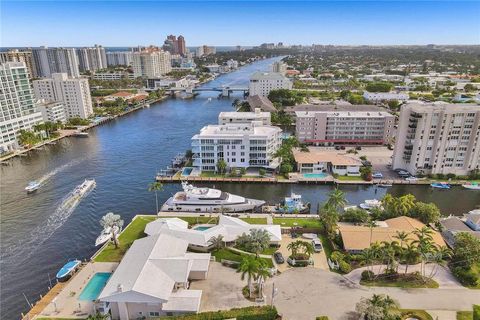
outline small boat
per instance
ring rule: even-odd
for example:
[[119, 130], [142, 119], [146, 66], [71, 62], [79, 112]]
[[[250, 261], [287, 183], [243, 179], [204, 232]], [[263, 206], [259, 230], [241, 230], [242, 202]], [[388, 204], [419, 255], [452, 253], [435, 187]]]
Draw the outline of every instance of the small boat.
[[370, 210], [374, 208], [382, 208], [382, 203], [380, 200], [374, 199], [370, 199], [372, 200], [365, 200], [364, 203], [360, 204], [359, 207], [365, 210]]
[[378, 184], [376, 185], [380, 188], [386, 188], [391, 187], [394, 185], [386, 183], [380, 183], [382, 184]]
[[350, 205], [352, 206], [346, 206], [343, 208], [344, 212], [348, 211], [349, 210], [354, 210], [358, 209], [358, 207], [354, 205]]
[[32, 193], [36, 191], [40, 186], [40, 185], [41, 184], [36, 181], [32, 181], [26, 186], [28, 187], [25, 187], [26, 192], [28, 193]]
[[149, 108], [150, 106], [151, 105], [147, 103], [146, 105], [145, 103], [145, 107]]
[[[97, 238], [95, 244], [95, 246], [98, 246], [110, 240], [112, 240], [112, 228], [108, 227], [104, 229], [103, 229], [101, 233]], [[113, 232], [116, 238], [118, 238], [118, 236], [121, 231], [122, 230], [115, 226], [113, 228]]]
[[476, 182], [471, 182], [473, 183], [467, 183], [462, 185], [463, 188], [471, 190], [480, 190], [480, 184]]
[[212, 98], [210, 96], [207, 100], [210, 102], [211, 100], [212, 102]]
[[308, 213], [310, 210], [310, 204], [308, 203], [304, 203], [301, 198], [301, 195], [295, 194], [296, 193], [291, 193], [290, 197], [285, 197], [284, 201], [280, 204], [277, 207], [277, 212], [284, 213]]
[[441, 183], [431, 183], [430, 186], [434, 188], [443, 189], [450, 189], [451, 187], [448, 183], [444, 182], [439, 182]]
[[71, 260], [69, 261], [57, 272], [56, 277], [58, 281], [62, 282], [68, 280], [71, 276], [77, 269], [81, 263], [81, 262], [82, 261], [74, 259], [76, 260]]
[[86, 132], [76, 131], [78, 132], [73, 133], [73, 136], [78, 137], [88, 137], [89, 134]]

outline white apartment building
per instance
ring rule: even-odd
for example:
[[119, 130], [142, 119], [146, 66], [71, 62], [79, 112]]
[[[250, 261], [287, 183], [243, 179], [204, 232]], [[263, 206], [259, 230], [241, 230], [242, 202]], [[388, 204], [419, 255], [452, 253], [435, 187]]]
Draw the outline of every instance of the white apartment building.
[[74, 48], [54, 48], [40, 47], [38, 48], [33, 48], [32, 53], [35, 67], [37, 68], [37, 75], [40, 77], [50, 77], [54, 73], [65, 73], [69, 76], [74, 77], [79, 77], [80, 75], [78, 58]]
[[94, 73], [91, 77], [93, 80], [97, 80], [110, 81], [115, 80], [128, 79], [132, 80], [135, 79], [134, 74], [132, 73], [126, 72], [117, 71], [113, 72], [98, 72]]
[[64, 105], [63, 103], [58, 101], [53, 102], [49, 101], [41, 100], [36, 103], [37, 109], [42, 115], [43, 121], [59, 122], [64, 123], [67, 121]]
[[387, 101], [395, 100], [402, 101], [406, 101], [409, 99], [409, 95], [407, 93], [385, 92], [371, 92], [365, 91], [363, 95], [364, 98], [368, 101], [374, 102]]
[[397, 138], [393, 158], [393, 167], [403, 169], [413, 174], [421, 173], [428, 174], [445, 174], [452, 173], [458, 175], [467, 175], [471, 170], [480, 168], [480, 106], [472, 104], [448, 104], [440, 102], [426, 103], [415, 101], [402, 106], [401, 110]]
[[277, 61], [272, 64], [272, 72], [276, 73], [280, 73], [284, 75], [286, 74], [287, 68], [287, 64], [281, 61]]
[[13, 62], [22, 62], [26, 64], [29, 74], [29, 78], [37, 78], [37, 73], [32, 54], [31, 50], [25, 50], [11, 49], [0, 53], [0, 63]]
[[171, 53], [157, 49], [148, 48], [143, 51], [133, 53], [133, 60], [132, 64], [134, 72], [134, 77], [140, 77], [155, 78], [160, 77], [168, 73], [172, 70], [171, 63]]
[[269, 73], [261, 72], [256, 72], [250, 77], [249, 90], [249, 96], [257, 95], [265, 97], [269, 95], [270, 91], [278, 89], [292, 89], [293, 83], [281, 73], [277, 73], [273, 72]]
[[132, 65], [133, 57], [133, 52], [127, 51], [116, 51], [112, 52], [108, 52], [106, 53], [107, 65], [110, 66], [117, 66], [119, 65], [128, 66]]
[[73, 78], [69, 77], [64, 73], [54, 73], [51, 78], [37, 80], [33, 81], [34, 92], [36, 99], [43, 99], [47, 101], [56, 101], [63, 102], [67, 119], [74, 117], [87, 118], [94, 113], [91, 99], [89, 83], [87, 78]]
[[33, 93], [30, 86], [27, 67], [23, 62], [7, 62], [0, 65], [0, 153], [12, 151], [18, 147], [17, 135], [19, 130], [31, 130], [33, 126], [42, 122], [42, 117], [41, 113], [36, 111], [34, 101]]
[[192, 137], [192, 151], [194, 154], [194, 159], [193, 166], [198, 168], [203, 171], [217, 171], [217, 164], [218, 160], [223, 159], [229, 168], [237, 168], [262, 167], [270, 169], [278, 168], [279, 162], [274, 156], [281, 144], [281, 129], [274, 126], [266, 126], [257, 120], [250, 123], [243, 123], [220, 125], [209, 125], [202, 128], [199, 134]]
[[309, 143], [320, 145], [346, 144], [377, 145], [387, 144], [393, 141], [395, 120], [394, 116], [380, 108], [372, 106], [323, 106], [314, 111], [296, 111], [296, 136], [300, 142]]
[[78, 58], [80, 71], [95, 71], [107, 68], [107, 61], [105, 49], [101, 45], [96, 45], [93, 47], [89, 47], [81, 48], [77, 49]]
[[250, 123], [254, 121], [260, 121], [263, 125], [267, 126], [271, 126], [271, 116], [270, 112], [261, 112], [261, 108], [256, 108], [254, 112], [221, 112], [218, 117], [220, 125], [232, 124], [241, 123]]

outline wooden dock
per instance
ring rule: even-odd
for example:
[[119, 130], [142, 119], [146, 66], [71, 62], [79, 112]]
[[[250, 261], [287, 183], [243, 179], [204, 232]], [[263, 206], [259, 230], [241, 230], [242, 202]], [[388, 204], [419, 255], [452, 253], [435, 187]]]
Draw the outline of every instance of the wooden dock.
[[33, 319], [41, 313], [64, 288], [68, 283], [69, 282], [58, 282], [55, 286], [48, 291], [44, 296], [41, 296], [40, 300], [35, 303], [30, 310], [26, 315], [22, 315], [22, 320], [31, 320]]

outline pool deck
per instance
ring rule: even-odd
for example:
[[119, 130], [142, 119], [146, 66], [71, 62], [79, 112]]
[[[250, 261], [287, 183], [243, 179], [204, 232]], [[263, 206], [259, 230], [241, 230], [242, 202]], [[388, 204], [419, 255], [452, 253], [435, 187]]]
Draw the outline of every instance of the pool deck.
[[93, 313], [93, 303], [86, 301], [79, 301], [78, 299], [82, 291], [95, 273], [102, 272], [113, 272], [119, 264], [117, 263], [95, 262], [89, 262], [66, 283], [58, 290], [56, 295], [52, 295], [47, 303], [43, 302], [43, 310], [36, 314], [42, 317], [71, 318], [84, 318]]

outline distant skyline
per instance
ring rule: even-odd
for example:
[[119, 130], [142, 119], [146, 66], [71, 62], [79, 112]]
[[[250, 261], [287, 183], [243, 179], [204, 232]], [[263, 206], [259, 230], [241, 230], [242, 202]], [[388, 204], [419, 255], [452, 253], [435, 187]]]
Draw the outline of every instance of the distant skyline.
[[188, 46], [208, 45], [223, 46], [252, 46], [267, 42], [290, 44], [379, 45], [469, 44], [480, 44], [480, 2], [474, 1], [308, 1], [283, 1], [279, 2], [269, 1], [166, 1], [16, 1], [2, 0], [0, 4], [1, 26], [0, 46], [6, 47], [41, 46], [91, 46], [96, 44], [114, 46], [161, 45], [168, 34], [184, 35]]

